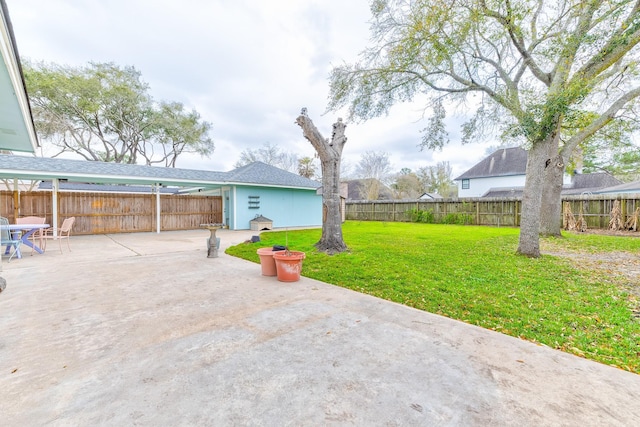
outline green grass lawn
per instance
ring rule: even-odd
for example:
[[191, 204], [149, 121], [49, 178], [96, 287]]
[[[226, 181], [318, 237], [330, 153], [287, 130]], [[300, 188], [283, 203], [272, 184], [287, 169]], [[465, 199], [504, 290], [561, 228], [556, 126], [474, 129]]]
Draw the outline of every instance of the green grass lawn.
[[[316, 252], [313, 246], [320, 238], [321, 229], [261, 233], [261, 243], [244, 243], [228, 249], [229, 254], [259, 263], [256, 249], [288, 242], [290, 249], [306, 252], [302, 275], [309, 277], [535, 342], [640, 374], [640, 319], [633, 316], [639, 301], [625, 291], [622, 277], [577, 265], [567, 258], [547, 255], [534, 259], [516, 255], [519, 229], [407, 223], [348, 222], [343, 225], [344, 240], [351, 251], [331, 256]], [[571, 251], [582, 250], [591, 253], [618, 251], [630, 252], [640, 257], [640, 238], [568, 234], [562, 239], [550, 239], [555, 252], [565, 249]]]

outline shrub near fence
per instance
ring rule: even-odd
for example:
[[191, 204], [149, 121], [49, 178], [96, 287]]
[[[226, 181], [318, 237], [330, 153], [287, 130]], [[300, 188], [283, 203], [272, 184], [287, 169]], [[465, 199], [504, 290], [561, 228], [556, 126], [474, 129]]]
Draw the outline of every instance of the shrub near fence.
[[[418, 222], [447, 223], [495, 226], [520, 226], [521, 200], [514, 198], [465, 198], [465, 199], [407, 200], [373, 201], [346, 201], [346, 219], [359, 221]], [[640, 193], [630, 195], [591, 195], [565, 196], [562, 200], [570, 203], [574, 215], [578, 216], [581, 210], [587, 223], [587, 228], [596, 229], [604, 229], [608, 228], [611, 210], [616, 199], [620, 201], [624, 221], [631, 216], [640, 204]], [[557, 219], [561, 223], [562, 217]]]
[[[58, 210], [59, 224], [67, 217], [76, 217], [72, 234], [96, 234], [156, 231], [156, 195], [148, 193], [102, 193], [80, 192], [58, 192]], [[186, 195], [161, 195], [161, 230], [186, 230], [198, 228], [201, 223], [222, 223], [222, 199], [218, 196]], [[0, 194], [0, 214], [14, 223], [17, 210], [20, 216], [36, 216], [45, 217], [47, 222], [51, 224], [52, 218], [52, 193], [43, 191], [21, 192], [19, 198], [19, 209], [16, 209], [16, 193], [3, 190]]]

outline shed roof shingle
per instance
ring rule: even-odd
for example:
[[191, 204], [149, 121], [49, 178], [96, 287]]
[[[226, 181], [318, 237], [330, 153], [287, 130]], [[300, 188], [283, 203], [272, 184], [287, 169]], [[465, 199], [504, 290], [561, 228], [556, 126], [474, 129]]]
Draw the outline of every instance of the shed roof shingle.
[[275, 167], [261, 162], [257, 161], [228, 172], [227, 182], [277, 185], [310, 188], [318, 188], [322, 185], [317, 182], [296, 174]]

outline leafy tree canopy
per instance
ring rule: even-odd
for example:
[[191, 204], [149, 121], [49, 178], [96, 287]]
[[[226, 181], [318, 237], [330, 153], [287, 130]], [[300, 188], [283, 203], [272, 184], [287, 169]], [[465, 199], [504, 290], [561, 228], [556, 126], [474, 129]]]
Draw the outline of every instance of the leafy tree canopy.
[[[444, 99], [465, 103], [475, 114], [462, 128], [464, 142], [493, 126], [500, 126], [504, 135], [526, 144], [529, 149], [527, 176], [523, 201], [519, 253], [530, 256], [540, 256], [538, 243], [542, 211], [549, 212], [542, 204], [559, 205], [562, 172], [574, 149], [613, 121], [634, 113], [640, 93], [638, 44], [640, 40], [640, 0], [373, 0], [371, 4], [372, 20], [372, 42], [357, 62], [336, 67], [331, 72], [329, 111], [347, 107], [351, 118], [364, 120], [386, 114], [395, 103], [413, 100], [418, 94], [427, 96], [432, 114], [422, 142], [424, 148], [437, 149], [448, 142], [442, 127]], [[553, 197], [542, 198], [544, 188], [552, 189]]]
[[[441, 122], [445, 115], [442, 102], [445, 97], [472, 107], [475, 114], [462, 128], [464, 141], [468, 141], [478, 132], [485, 132], [490, 123], [502, 125], [503, 135], [524, 139], [530, 143], [542, 139], [553, 130], [558, 116], [562, 115], [570, 123], [585, 111], [603, 112], [602, 107], [623, 97], [625, 105], [619, 105], [615, 112], [618, 118], [628, 102], [638, 96], [638, 51], [630, 52], [640, 39], [640, 2], [629, 0], [600, 1], [568, 0], [454, 0], [445, 2], [436, 0], [375, 0], [371, 2], [372, 22], [372, 45], [363, 51], [358, 62], [335, 67], [331, 74], [330, 111], [347, 105], [351, 119], [364, 120], [386, 114], [395, 103], [413, 100], [418, 95], [425, 94], [429, 97], [432, 114], [423, 138], [423, 147], [431, 149], [439, 148], [448, 142]], [[580, 122], [582, 130], [591, 123]]]
[[298, 157], [296, 154], [283, 151], [280, 147], [269, 142], [265, 142], [261, 147], [254, 149], [246, 149], [241, 152], [240, 157], [234, 165], [237, 168], [258, 161], [295, 173], [298, 173]]
[[180, 154], [189, 152], [207, 156], [213, 152], [214, 144], [209, 135], [211, 124], [202, 120], [196, 110], [187, 111], [180, 102], [155, 102], [149, 93], [149, 86], [141, 78], [141, 74], [133, 67], [120, 67], [112, 63], [91, 63], [82, 67], [40, 63], [35, 64], [25, 63], [24, 70], [26, 83], [33, 111], [35, 124], [41, 137], [59, 150], [55, 155], [72, 151], [88, 160], [135, 164], [143, 161], [146, 165], [158, 164], [174, 167]]

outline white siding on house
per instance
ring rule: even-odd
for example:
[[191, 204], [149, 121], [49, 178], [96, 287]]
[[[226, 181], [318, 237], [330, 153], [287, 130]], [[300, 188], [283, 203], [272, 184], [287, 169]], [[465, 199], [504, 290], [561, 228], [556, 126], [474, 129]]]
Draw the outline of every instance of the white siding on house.
[[[524, 187], [526, 175], [512, 175], [508, 176], [489, 177], [475, 178], [469, 178], [469, 189], [462, 189], [463, 180], [458, 180], [458, 197], [482, 197], [489, 189], [506, 188], [516, 188], [520, 190]], [[563, 185], [571, 185], [571, 176], [567, 174], [564, 174], [563, 179]]]
[[482, 197], [489, 189], [494, 188], [523, 187], [525, 183], [525, 175], [513, 175], [509, 176], [488, 177], [480, 178], [469, 178], [469, 189], [462, 189], [463, 180], [458, 180], [458, 197]]

